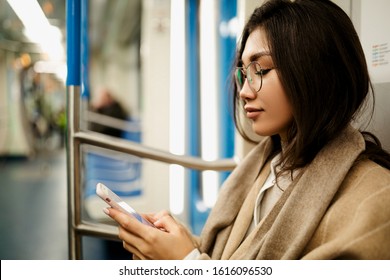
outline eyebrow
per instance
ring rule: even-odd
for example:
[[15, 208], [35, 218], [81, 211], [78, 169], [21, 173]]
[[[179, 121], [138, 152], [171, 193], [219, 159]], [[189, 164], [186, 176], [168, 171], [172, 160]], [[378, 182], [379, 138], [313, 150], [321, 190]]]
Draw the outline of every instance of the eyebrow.
[[272, 54], [268, 51], [263, 51], [265, 52], [260, 52], [253, 54], [249, 57], [250, 61], [254, 61], [258, 59], [263, 56], [269, 56]]
[[[271, 52], [267, 51], [261, 51], [263, 52], [259, 52], [252, 54], [249, 58], [249, 60], [250, 62], [255, 61], [264, 56], [271, 56]], [[244, 64], [242, 58], [240, 61], [243, 66]]]

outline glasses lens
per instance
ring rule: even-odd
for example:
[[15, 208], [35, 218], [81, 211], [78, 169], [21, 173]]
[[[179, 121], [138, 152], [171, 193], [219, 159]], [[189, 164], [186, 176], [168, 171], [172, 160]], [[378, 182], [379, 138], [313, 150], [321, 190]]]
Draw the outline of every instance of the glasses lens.
[[236, 71], [236, 79], [237, 89], [240, 90], [242, 89], [245, 79], [243, 72], [242, 74], [242, 70], [241, 68], [237, 68]]
[[261, 89], [262, 83], [262, 69], [258, 63], [254, 62], [252, 62], [249, 66], [247, 70], [247, 77], [249, 84], [253, 91], [257, 92]]

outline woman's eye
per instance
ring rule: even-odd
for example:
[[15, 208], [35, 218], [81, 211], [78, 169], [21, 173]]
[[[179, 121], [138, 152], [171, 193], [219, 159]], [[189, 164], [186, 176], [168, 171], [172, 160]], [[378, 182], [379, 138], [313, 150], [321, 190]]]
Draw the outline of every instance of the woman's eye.
[[273, 68], [269, 68], [271, 69], [261, 69], [256, 71], [255, 74], [255, 75], [260, 76], [262, 75], [263, 76], [269, 73]]
[[263, 74], [261, 75], [265, 75], [269, 73], [273, 68], [269, 68], [271, 69], [262, 69], [261, 73]]

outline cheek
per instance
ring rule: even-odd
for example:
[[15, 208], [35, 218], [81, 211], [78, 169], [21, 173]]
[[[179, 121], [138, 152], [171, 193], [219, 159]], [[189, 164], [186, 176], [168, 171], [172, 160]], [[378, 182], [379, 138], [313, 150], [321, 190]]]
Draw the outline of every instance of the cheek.
[[263, 97], [267, 107], [269, 110], [276, 114], [286, 118], [291, 117], [292, 119], [292, 109], [289, 101], [281, 84], [276, 77], [269, 82], [268, 87], [264, 88], [264, 93]]
[[288, 100], [283, 93], [280, 95], [276, 95], [273, 101], [273, 106], [274, 110], [273, 111], [278, 115], [280, 119], [283, 119], [287, 121], [292, 120], [293, 116], [292, 113], [292, 109]]
[[289, 101], [285, 94], [284, 90], [280, 84], [275, 84], [272, 89], [271, 87], [264, 96], [264, 101], [266, 104], [266, 109], [269, 114], [269, 116], [273, 121], [276, 127], [283, 129], [290, 125], [293, 119], [292, 109]]

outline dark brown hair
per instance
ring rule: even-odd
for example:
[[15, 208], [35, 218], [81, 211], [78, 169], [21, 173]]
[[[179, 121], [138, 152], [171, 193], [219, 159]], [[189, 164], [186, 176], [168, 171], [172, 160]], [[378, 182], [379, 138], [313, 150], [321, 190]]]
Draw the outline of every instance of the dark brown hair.
[[[293, 110], [294, 121], [289, 131], [287, 144], [283, 152], [284, 171], [300, 168], [310, 163], [320, 150], [358, 116], [361, 109], [365, 107], [369, 93], [373, 93], [365, 58], [358, 36], [350, 19], [344, 11], [329, 0], [270, 0], [254, 11], [244, 28], [236, 57], [235, 66], [241, 66], [241, 58], [249, 34], [260, 27], [266, 34], [270, 52], [279, 77]], [[372, 159], [390, 169], [390, 155], [380, 148], [380, 142], [371, 134], [365, 133], [367, 145], [364, 157]], [[234, 85], [234, 117], [236, 126], [239, 132], [244, 138], [248, 139], [240, 121], [239, 115], [242, 105], [237, 88]], [[275, 134], [272, 138], [277, 150], [280, 150], [280, 138]]]

